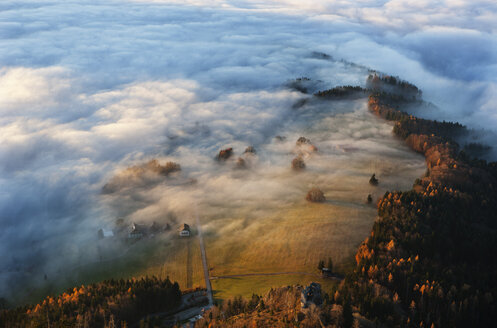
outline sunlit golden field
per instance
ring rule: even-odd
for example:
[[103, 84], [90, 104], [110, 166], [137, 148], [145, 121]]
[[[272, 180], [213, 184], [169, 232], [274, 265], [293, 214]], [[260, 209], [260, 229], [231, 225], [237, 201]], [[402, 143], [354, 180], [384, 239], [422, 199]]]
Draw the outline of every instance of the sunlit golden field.
[[[287, 209], [277, 209], [273, 215], [256, 219], [243, 219], [229, 218], [216, 220], [214, 227], [218, 226], [220, 233], [210, 235], [206, 242], [209, 255], [209, 264], [214, 269], [210, 272], [213, 276], [248, 273], [279, 272], [317, 272], [316, 268], [319, 260], [331, 257], [337, 265], [350, 256], [357, 243], [367, 234], [375, 215], [374, 208], [365, 206], [361, 208], [353, 208], [328, 204], [307, 204], [303, 203]], [[222, 229], [228, 220], [232, 222], [231, 229]], [[233, 222], [239, 224], [239, 230]]]
[[[129, 224], [133, 222], [150, 224], [154, 221], [172, 226], [171, 230], [158, 236], [141, 240], [134, 244], [104, 240], [89, 245], [78, 266], [58, 271], [59, 278], [40, 282], [42, 288], [31, 294], [33, 299], [48, 292], [52, 293], [76, 284], [95, 282], [103, 279], [149, 276], [169, 277], [185, 289], [205, 286], [198, 239], [196, 235], [181, 239], [176, 230], [183, 223], [189, 223], [195, 229], [195, 216], [199, 217], [203, 230], [210, 276], [215, 277], [245, 274], [287, 273], [273, 276], [223, 277], [212, 281], [216, 299], [239, 295], [249, 295], [253, 292], [263, 293], [268, 288], [284, 284], [307, 283], [311, 280], [321, 281], [327, 288], [337, 282], [320, 279], [317, 267], [319, 260], [333, 259], [335, 271], [342, 273], [352, 264], [354, 251], [369, 233], [376, 216], [375, 201], [387, 190], [411, 188], [413, 181], [426, 170], [423, 157], [414, 153], [392, 135], [390, 124], [378, 119], [367, 111], [366, 100], [356, 101], [341, 101], [309, 104], [297, 110], [294, 117], [275, 131], [264, 143], [255, 145], [256, 155], [242, 153], [250, 143], [237, 140], [227, 140], [223, 147], [233, 147], [235, 155], [222, 164], [214, 160], [215, 153], [208, 153], [200, 148], [182, 149], [176, 157], [159, 158], [159, 161], [174, 160], [182, 165], [182, 171], [162, 180], [147, 180], [136, 187], [130, 186], [114, 194], [102, 196], [105, 203]], [[313, 187], [319, 187], [326, 197], [325, 203], [310, 203], [305, 200], [306, 192]], [[296, 140], [302, 136], [307, 137], [318, 150], [314, 152], [296, 146]], [[297, 172], [291, 169], [291, 161], [300, 154], [307, 165], [303, 171]], [[247, 163], [246, 169], [236, 169], [236, 161], [240, 155]], [[379, 186], [370, 186], [369, 179], [374, 172], [379, 180]], [[373, 196], [373, 204], [366, 204], [368, 194]], [[274, 140], [275, 135], [285, 136], [284, 140]]]
[[[332, 258], [336, 270], [340, 272], [353, 261], [353, 255], [359, 244], [369, 234], [376, 215], [375, 201], [387, 190], [398, 189], [409, 189], [415, 179], [425, 172], [423, 157], [413, 153], [391, 135], [392, 126], [375, 118], [360, 106], [355, 112], [316, 120], [300, 134], [310, 138], [320, 151], [306, 158], [307, 167], [304, 172], [294, 172], [287, 166], [293, 156], [292, 147], [300, 132], [288, 138], [288, 151], [279, 153], [285, 159], [278, 168], [267, 168], [254, 172], [234, 173], [231, 177], [237, 186], [233, 192], [240, 197], [234, 204], [210, 201], [201, 204], [199, 209], [206, 236], [206, 244], [211, 276], [218, 276], [259, 273], [295, 272], [295, 275], [277, 276], [240, 277], [215, 280], [214, 289], [218, 290], [220, 297], [232, 296], [238, 293], [250, 294], [250, 289], [263, 290], [272, 286], [281, 279], [281, 285], [286, 281], [306, 283], [312, 277], [299, 275], [299, 272], [318, 273], [317, 264], [322, 259]], [[327, 199], [325, 203], [310, 203], [304, 200], [307, 190], [314, 186], [320, 187]], [[373, 172], [381, 180], [378, 186], [370, 186], [369, 179]], [[340, 134], [340, 130], [350, 131], [351, 140], [345, 140]], [[367, 204], [366, 200], [368, 193], [373, 195], [373, 204]], [[233, 196], [227, 195], [221, 199], [229, 200]], [[276, 145], [269, 144], [268, 151]]]
[[252, 294], [264, 295], [271, 288], [277, 288], [282, 286], [307, 285], [312, 282], [316, 282], [320, 283], [324, 291], [330, 293], [333, 287], [340, 283], [336, 280], [330, 279], [324, 279], [318, 276], [320, 275], [286, 274], [284, 275], [264, 276], [242, 277], [244, 278], [237, 277], [222, 279], [218, 279], [212, 280], [212, 285], [214, 292], [214, 298], [219, 300], [231, 298], [235, 295], [250, 298]]

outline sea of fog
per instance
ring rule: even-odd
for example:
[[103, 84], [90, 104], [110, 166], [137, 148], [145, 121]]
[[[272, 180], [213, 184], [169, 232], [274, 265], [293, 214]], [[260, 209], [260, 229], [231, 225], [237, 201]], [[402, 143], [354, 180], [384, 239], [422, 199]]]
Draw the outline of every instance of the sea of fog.
[[[247, 146], [271, 149], [276, 134], [293, 133], [277, 152], [291, 152], [295, 136], [305, 131], [305, 117], [294, 104], [308, 96], [287, 87], [289, 81], [298, 77], [308, 77], [313, 81], [310, 91], [341, 85], [364, 85], [369, 67], [403, 77], [423, 89], [425, 98], [439, 108], [425, 115], [431, 118], [458, 120], [474, 128], [492, 131], [497, 122], [496, 103], [496, 5], [489, 1], [439, 3], [398, 1], [363, 1], [361, 5], [323, 1], [303, 5], [296, 1], [133, 1], [47, 0], [13, 1], [0, 2], [0, 178], [0, 256], [0, 297], [11, 298], [17, 286], [33, 280], [42, 280], [45, 275], [86, 260], [84, 245], [92, 241], [100, 227], [111, 228], [117, 217], [154, 219], [169, 210], [177, 212], [220, 192], [236, 203], [237, 193], [226, 193], [232, 172], [220, 174], [227, 168], [216, 166], [213, 159], [221, 148], [232, 146], [239, 153]], [[174, 201], [161, 201], [164, 195], [131, 188], [122, 198], [102, 195], [102, 187], [114, 176], [129, 166], [141, 164], [153, 158], [178, 161], [183, 169], [174, 186]], [[360, 123], [350, 125], [339, 138], [346, 149], [377, 147], [374, 133], [363, 136], [364, 126]], [[286, 156], [271, 160], [263, 151], [258, 158], [260, 164], [286, 165]], [[263, 188], [275, 199], [284, 198], [281, 187], [268, 182]], [[213, 189], [200, 189], [195, 193], [183, 191], [190, 178]], [[355, 113], [358, 107], [346, 105], [340, 113]], [[260, 187], [243, 193], [260, 194]]]

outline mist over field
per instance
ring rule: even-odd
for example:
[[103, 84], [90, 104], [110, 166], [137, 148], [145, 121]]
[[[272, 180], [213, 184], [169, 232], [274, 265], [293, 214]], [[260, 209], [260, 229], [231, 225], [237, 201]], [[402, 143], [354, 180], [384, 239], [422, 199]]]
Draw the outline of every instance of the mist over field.
[[[428, 1], [368, 1], [354, 2], [317, 1], [304, 4], [299, 1], [168, 1], [164, 0], [106, 1], [5, 1], [0, 3], [0, 181], [0, 257], [0, 296], [11, 298], [16, 287], [35, 277], [40, 281], [67, 266], [80, 264], [89, 257], [83, 246], [93, 241], [100, 227], [112, 228], [117, 217], [150, 222], [170, 212], [179, 213], [190, 210], [193, 203], [214, 202], [217, 194], [235, 207], [240, 196], [260, 201], [260, 189], [265, 190], [268, 201], [285, 202], [286, 190], [271, 181], [251, 180], [231, 168], [234, 164], [218, 165], [213, 160], [219, 149], [233, 146], [238, 157], [248, 145], [263, 150], [252, 164], [271, 177], [281, 173], [299, 133], [299, 125], [307, 119], [293, 106], [306, 95], [287, 87], [289, 81], [304, 76], [313, 80], [310, 92], [341, 85], [364, 85], [369, 68], [400, 76], [422, 88], [424, 98], [439, 109], [423, 113], [425, 117], [458, 121], [475, 129], [486, 129], [487, 142], [493, 143], [497, 121], [497, 5], [492, 1], [444, 1], [433, 4]], [[153, 158], [180, 163], [182, 171], [162, 182], [147, 181], [142, 186], [130, 185], [110, 195], [101, 194], [103, 186], [130, 166], [142, 164]], [[376, 133], [385, 134], [388, 130], [369, 130], [360, 122], [333, 134], [337, 155], [344, 149], [369, 149], [376, 154], [396, 154], [397, 145], [383, 148], [374, 140]], [[356, 115], [357, 107], [351, 106], [332, 111], [326, 106], [314, 108], [320, 113]], [[229, 189], [237, 179], [248, 179], [244, 189]], [[275, 134], [288, 134], [288, 143], [274, 144]], [[161, 183], [169, 183], [168, 194], [162, 194]]]

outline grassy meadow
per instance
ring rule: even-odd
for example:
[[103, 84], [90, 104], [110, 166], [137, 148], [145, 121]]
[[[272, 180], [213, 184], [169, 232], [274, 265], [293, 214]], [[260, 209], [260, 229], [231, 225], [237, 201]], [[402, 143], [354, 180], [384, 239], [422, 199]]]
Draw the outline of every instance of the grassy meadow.
[[[324, 287], [336, 284], [335, 280], [320, 279], [317, 267], [319, 261], [332, 258], [335, 272], [343, 273], [353, 265], [353, 258], [358, 246], [369, 234], [376, 216], [375, 202], [388, 190], [410, 189], [415, 179], [423, 174], [426, 168], [422, 156], [411, 152], [403, 143], [392, 136], [392, 126], [371, 115], [360, 103], [355, 111], [331, 116], [321, 113], [295, 130], [287, 131], [287, 142], [282, 146], [271, 143], [262, 152], [277, 154], [269, 160], [272, 165], [267, 167], [263, 157], [259, 163], [260, 167], [245, 173], [231, 173], [231, 193], [219, 197], [219, 191], [198, 206], [203, 226], [210, 272], [212, 277], [261, 273], [295, 272], [295, 274], [223, 278], [212, 281], [216, 299], [242, 295], [248, 296], [253, 292], [262, 293], [272, 287], [290, 284], [305, 284], [311, 281], [320, 281]], [[306, 168], [303, 172], [293, 172], [288, 165], [297, 152], [294, 141], [304, 134], [318, 147], [318, 153], [305, 154]], [[319, 187], [327, 197], [325, 203], [308, 203], [304, 197], [311, 187]], [[373, 186], [368, 183], [373, 172], [380, 181], [379, 186]], [[374, 201], [369, 205], [366, 200], [369, 193]]]
[[231, 298], [234, 296], [242, 296], [248, 298], [250, 298], [252, 294], [264, 295], [271, 288], [275, 288], [283, 286], [303, 285], [304, 286], [314, 282], [320, 283], [324, 291], [329, 293], [339, 282], [337, 280], [329, 279], [324, 279], [318, 276], [310, 275], [295, 274], [295, 275], [256, 276], [239, 278], [237, 277], [222, 279], [218, 279], [212, 280], [213, 294], [214, 300], [222, 300]]
[[[368, 113], [365, 100], [328, 103], [324, 108], [322, 103], [306, 106], [296, 119], [273, 133], [285, 136], [277, 140], [273, 138], [255, 146], [257, 154], [244, 154], [243, 150], [250, 143], [235, 141], [226, 145], [234, 147], [235, 156], [221, 163], [214, 160], [212, 154], [200, 154], [185, 151], [187, 157], [174, 159], [182, 165], [182, 172], [162, 180], [156, 177], [153, 184], [142, 183], [136, 187], [129, 186], [122, 191], [102, 197], [128, 224], [135, 222], [149, 225], [154, 221], [172, 226], [171, 231], [132, 243], [106, 239], [90, 243], [83, 249], [66, 250], [86, 254], [77, 266], [54, 269], [46, 281], [39, 281], [39, 287], [26, 292], [31, 300], [36, 300], [45, 295], [59, 292], [68, 287], [113, 278], [143, 277], [152, 275], [177, 281], [182, 289], [204, 287], [203, 269], [194, 218], [198, 215], [201, 223], [211, 277], [251, 274], [282, 273], [286, 274], [220, 278], [211, 280], [216, 298], [222, 299], [238, 295], [262, 294], [272, 287], [320, 281], [325, 289], [336, 284], [335, 280], [322, 279], [317, 269], [318, 261], [332, 258], [335, 272], [343, 273], [353, 265], [353, 256], [359, 244], [368, 236], [376, 216], [375, 202], [388, 190], [401, 190], [410, 189], [414, 180], [422, 175], [426, 169], [423, 156], [410, 151], [401, 140], [394, 139], [391, 125]], [[319, 187], [327, 199], [322, 203], [309, 203], [305, 199], [308, 189]], [[194, 233], [190, 238], [179, 238], [177, 228], [183, 223], [190, 223]], [[307, 137], [318, 150], [312, 151], [295, 144], [301, 135]], [[305, 162], [306, 168], [299, 172], [292, 170], [291, 163], [296, 156], [301, 156]], [[371, 186], [368, 181], [374, 172], [379, 180], [379, 186]], [[238, 156], [245, 158], [246, 168], [240, 169], [237, 165]], [[369, 193], [374, 201], [370, 204], [365, 202]]]
[[[206, 246], [209, 254], [216, 254], [208, 257], [212, 276], [228, 275], [249, 273], [282, 272], [301, 272], [316, 273], [319, 260], [331, 257], [336, 264], [337, 269], [351, 256], [360, 241], [368, 234], [375, 216], [375, 207], [365, 205], [356, 207], [338, 206], [331, 203], [317, 204], [308, 204], [304, 202], [298, 206], [277, 210], [272, 215], [258, 219], [228, 218], [216, 220], [216, 224], [223, 235], [215, 234], [209, 235], [206, 239]], [[221, 226], [228, 222], [244, 221], [245, 227], [239, 233], [236, 228], [231, 231], [222, 230]], [[348, 231], [349, 227], [353, 227], [354, 231]]]

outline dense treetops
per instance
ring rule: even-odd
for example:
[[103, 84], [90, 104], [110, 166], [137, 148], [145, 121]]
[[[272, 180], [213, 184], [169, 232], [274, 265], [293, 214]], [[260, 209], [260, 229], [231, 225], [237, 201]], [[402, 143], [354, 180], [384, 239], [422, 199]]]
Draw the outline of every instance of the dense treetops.
[[401, 96], [407, 99], [411, 100], [415, 100], [421, 97], [422, 93], [416, 86], [406, 81], [402, 80], [398, 77], [388, 75], [375, 72], [375, 73], [369, 75], [366, 82], [366, 86], [368, 90], [375, 91], [382, 91], [387, 93], [393, 96]]
[[173, 310], [181, 304], [181, 292], [177, 283], [173, 283], [168, 279], [160, 279], [148, 278], [125, 280], [109, 280], [94, 284], [72, 288], [57, 296], [49, 296], [38, 304], [20, 307], [10, 310], [0, 310], [0, 322], [2, 327], [70, 327], [109, 327], [111, 322], [114, 327], [127, 327], [127, 323], [135, 322], [147, 314], [156, 312]]
[[370, 179], [369, 181], [370, 185], [377, 186], [379, 182], [378, 179], [377, 179], [375, 174], [373, 174]]
[[349, 86], [340, 86], [327, 90], [318, 92], [314, 94], [316, 97], [333, 98], [358, 98], [363, 97], [367, 94], [367, 90], [364, 89], [358, 86], [353, 86], [347, 85]]
[[382, 92], [373, 92], [369, 98], [369, 107], [372, 112], [389, 120], [395, 121], [394, 133], [406, 141], [411, 148], [425, 155], [428, 167], [426, 176], [417, 180], [412, 190], [407, 192], [387, 192], [378, 202], [378, 218], [371, 233], [356, 253], [356, 269], [346, 279], [341, 290], [342, 294], [349, 295], [361, 313], [388, 326], [425, 327], [488, 327], [494, 325], [493, 313], [496, 309], [497, 283], [497, 258], [494, 251], [497, 245], [497, 192], [494, 187], [497, 179], [496, 164], [483, 161], [470, 160], [459, 152], [458, 146], [452, 138], [464, 132], [465, 128], [457, 123], [439, 122], [419, 119], [398, 110], [398, 101], [392, 101], [392, 96]]
[[297, 171], [305, 169], [306, 165], [305, 164], [304, 158], [303, 160], [302, 156], [298, 156], [293, 159], [291, 164], [293, 169]]
[[318, 188], [316, 187], [312, 187], [308, 192], [306, 196], [306, 200], [310, 202], [324, 202], [326, 199], [323, 192]]
[[223, 149], [219, 151], [218, 155], [216, 157], [217, 160], [220, 161], [225, 161], [229, 159], [233, 154], [233, 148], [230, 147], [230, 148]]
[[443, 139], [444, 142], [466, 134], [468, 129], [456, 122], [441, 122], [434, 120], [421, 119], [401, 111], [400, 108], [408, 103], [408, 101], [388, 93], [380, 92], [372, 92], [369, 97], [369, 109], [379, 116], [387, 120], [396, 121], [395, 132], [401, 138], [405, 139], [411, 134], [418, 135], [422, 134], [430, 136], [436, 136]]
[[300, 302], [301, 298], [302, 286], [289, 286], [270, 290], [264, 297], [254, 295], [248, 300], [238, 297], [226, 301], [222, 304], [214, 307], [205, 314], [203, 319], [196, 322], [195, 327], [217, 327], [221, 328], [266, 327], [284, 328], [289, 327], [311, 328], [318, 327], [351, 327], [352, 321], [352, 311], [349, 303], [345, 302], [345, 306], [331, 303], [328, 294], [324, 298], [324, 305], [321, 307], [312, 306], [307, 309], [302, 309]]
[[376, 73], [370, 74], [366, 82], [366, 88], [348, 85], [344, 86], [338, 86], [331, 89], [316, 92], [313, 96], [330, 99], [351, 99], [360, 98], [372, 92], [379, 92], [383, 93], [390, 98], [391, 101], [402, 102], [411, 101], [420, 99], [422, 92], [414, 85], [397, 77]]
[[162, 176], [167, 176], [173, 173], [181, 170], [180, 164], [173, 162], [168, 162], [164, 165], [161, 165], [157, 159], [153, 159], [148, 162], [140, 165], [131, 166], [115, 175], [108, 183], [103, 186], [102, 191], [105, 194], [110, 194], [120, 190], [120, 189], [132, 186], [139, 186], [144, 185], [152, 179]]

